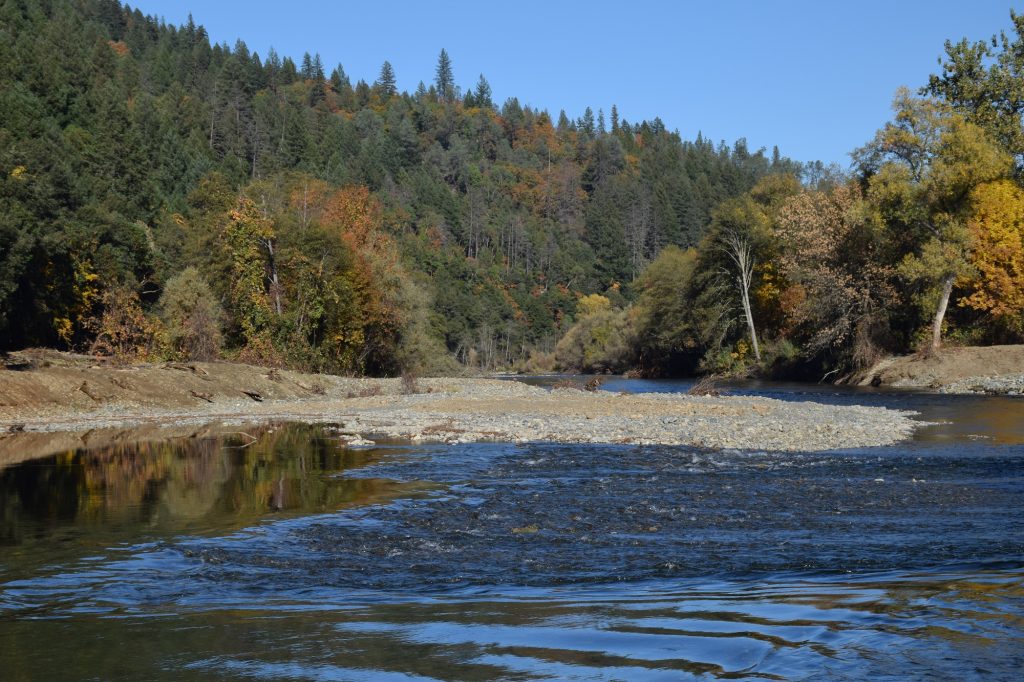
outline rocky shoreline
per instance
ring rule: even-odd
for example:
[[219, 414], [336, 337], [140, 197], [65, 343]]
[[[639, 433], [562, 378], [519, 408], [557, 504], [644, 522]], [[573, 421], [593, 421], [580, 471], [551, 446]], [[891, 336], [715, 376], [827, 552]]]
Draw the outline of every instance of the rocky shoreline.
[[[0, 458], [17, 450], [17, 438], [34, 434], [81, 433], [83, 444], [110, 430], [146, 429], [151, 439], [163, 428], [216, 426], [220, 431], [249, 423], [294, 422], [336, 424], [340, 437], [353, 446], [368, 445], [379, 439], [455, 443], [482, 441], [692, 445], [700, 447], [794, 451], [811, 451], [888, 445], [910, 437], [921, 423], [910, 418], [912, 413], [874, 407], [839, 406], [751, 397], [668, 394], [627, 394], [569, 389], [547, 389], [507, 380], [457, 378], [420, 380], [413, 385], [396, 379], [364, 379], [311, 375], [224, 364], [169, 369], [161, 366], [141, 369], [62, 368], [58, 371], [6, 372], [0, 375], [0, 397], [11, 394], [15, 382], [39, 384], [32, 389], [39, 395], [45, 385], [51, 396], [34, 404], [0, 400]], [[160, 392], [143, 388], [149, 379], [164, 382]], [[58, 404], [62, 392], [74, 394], [74, 404]]]
[[983, 376], [966, 378], [943, 385], [938, 388], [938, 392], [946, 394], [975, 394], [1017, 396], [1024, 396], [1024, 374], [1011, 374], [1009, 375]]

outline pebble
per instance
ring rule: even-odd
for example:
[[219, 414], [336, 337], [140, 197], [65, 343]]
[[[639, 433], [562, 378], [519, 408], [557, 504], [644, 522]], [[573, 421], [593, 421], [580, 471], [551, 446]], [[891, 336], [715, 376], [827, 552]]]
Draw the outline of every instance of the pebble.
[[419, 384], [426, 392], [406, 396], [391, 390], [383, 394], [349, 399], [343, 394], [312, 398], [200, 405], [185, 412], [170, 410], [109, 410], [69, 416], [66, 420], [41, 420], [24, 426], [27, 431], [69, 431], [147, 423], [202, 424], [228, 420], [240, 423], [287, 421], [345, 425], [341, 437], [349, 447], [372, 447], [381, 438], [426, 442], [462, 443], [488, 441], [519, 443], [542, 442], [687, 445], [717, 449], [788, 451], [812, 451], [889, 445], [910, 437], [923, 422], [913, 420], [913, 413], [877, 407], [831, 405], [742, 396], [694, 397], [676, 393], [618, 394], [604, 391], [588, 392], [551, 391], [513, 381], [470, 379], [422, 379]]

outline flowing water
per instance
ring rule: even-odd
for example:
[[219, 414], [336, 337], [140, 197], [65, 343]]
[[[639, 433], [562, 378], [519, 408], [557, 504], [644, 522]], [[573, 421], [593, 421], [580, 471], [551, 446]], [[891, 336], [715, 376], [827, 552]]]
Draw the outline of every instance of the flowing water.
[[[357, 451], [340, 449], [327, 428], [287, 425], [242, 435], [64, 453], [0, 468], [0, 677], [6, 679], [638, 680], [723, 679], [1019, 680], [1024, 669], [1024, 400], [747, 384], [731, 390], [786, 399], [882, 405], [917, 410], [929, 423], [913, 441], [891, 447], [809, 454], [699, 450], [687, 447], [568, 445], [392, 445]], [[688, 383], [614, 380], [608, 390], [686, 390]]]

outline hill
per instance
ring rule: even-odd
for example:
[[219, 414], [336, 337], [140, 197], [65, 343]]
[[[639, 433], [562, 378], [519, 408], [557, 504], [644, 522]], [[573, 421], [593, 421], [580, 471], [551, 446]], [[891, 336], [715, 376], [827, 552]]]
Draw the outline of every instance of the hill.
[[458, 362], [486, 369], [522, 363], [533, 351], [549, 351], [574, 320], [578, 297], [602, 292], [622, 305], [635, 298], [634, 278], [665, 247], [698, 245], [716, 204], [745, 192], [768, 173], [800, 172], [801, 166], [778, 155], [704, 139], [685, 141], [657, 120], [634, 122], [588, 109], [576, 118], [536, 110], [514, 98], [495, 104], [485, 77], [465, 90], [455, 86], [456, 63], [442, 50], [437, 65], [423, 64], [429, 82], [412, 93], [396, 91], [393, 70], [386, 62], [375, 81], [352, 80], [341, 65], [326, 67], [314, 50], [297, 61], [286, 55], [252, 53], [241, 39], [233, 46], [211, 43], [201, 24], [170, 25], [112, 0], [3, 0], [0, 14], [0, 351], [35, 346], [168, 357], [223, 353], [243, 360], [338, 372], [399, 373], [404, 367], [438, 372]]

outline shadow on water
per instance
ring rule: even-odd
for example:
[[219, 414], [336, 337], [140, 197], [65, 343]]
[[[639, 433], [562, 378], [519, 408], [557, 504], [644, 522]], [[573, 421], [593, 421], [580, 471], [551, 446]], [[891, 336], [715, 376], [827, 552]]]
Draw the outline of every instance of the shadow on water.
[[[430, 445], [344, 450], [323, 428], [286, 425], [246, 437], [185, 440], [69, 453], [0, 469], [0, 668], [8, 679], [175, 679], [486, 680], [873, 679], [1018, 680], [1024, 659], [1024, 401], [760, 385], [731, 389], [772, 397], [881, 405], [918, 411], [931, 425], [909, 444], [857, 451], [799, 454], [700, 450], [682, 447], [535, 445]], [[664, 384], [635, 382], [612, 390], [666, 390]]]

